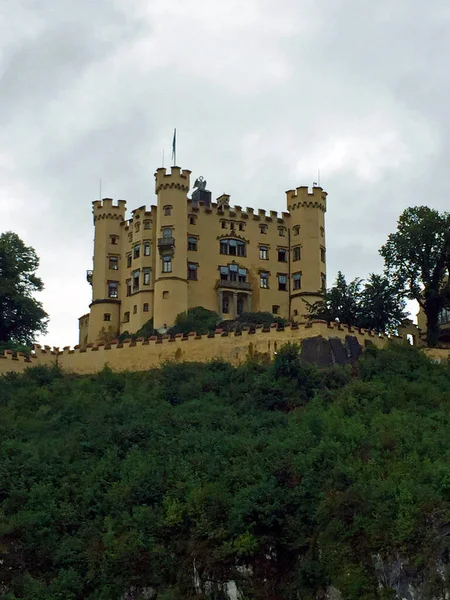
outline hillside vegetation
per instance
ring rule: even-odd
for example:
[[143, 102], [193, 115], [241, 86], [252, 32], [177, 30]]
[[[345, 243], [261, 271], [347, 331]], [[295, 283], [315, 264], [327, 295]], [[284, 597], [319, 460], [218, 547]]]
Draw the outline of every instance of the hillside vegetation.
[[369, 350], [356, 368], [321, 371], [300, 362], [296, 346], [284, 347], [270, 366], [251, 362], [236, 368], [222, 362], [169, 364], [145, 373], [115, 374], [106, 370], [94, 376], [68, 376], [57, 370], [38, 368], [0, 379], [0, 596], [6, 600], [85, 600], [225, 598], [224, 583], [234, 580], [244, 599], [310, 600], [324, 597], [329, 585], [338, 589], [345, 600], [397, 598], [406, 581], [422, 600], [445, 597], [448, 566], [447, 524], [450, 520], [450, 369], [432, 363], [411, 346], [392, 346], [384, 350]]

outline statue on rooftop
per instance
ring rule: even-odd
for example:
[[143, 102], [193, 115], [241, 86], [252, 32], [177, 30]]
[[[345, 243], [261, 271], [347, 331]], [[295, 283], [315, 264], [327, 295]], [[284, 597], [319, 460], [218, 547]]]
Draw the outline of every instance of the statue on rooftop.
[[194, 184], [194, 188], [196, 188], [199, 190], [206, 190], [207, 181], [202, 177], [204, 176], [201, 176], [196, 179]]

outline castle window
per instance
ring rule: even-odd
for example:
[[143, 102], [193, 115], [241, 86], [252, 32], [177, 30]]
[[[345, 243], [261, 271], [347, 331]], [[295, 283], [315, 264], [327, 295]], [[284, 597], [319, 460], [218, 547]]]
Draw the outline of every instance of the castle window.
[[136, 314], [137, 312], [137, 305], [134, 305], [133, 308], [133, 314]]
[[221, 221], [221, 227], [222, 229], [226, 229], [227, 227], [227, 222], [225, 221]]
[[116, 270], [118, 270], [118, 257], [116, 256], [109, 256], [109, 269]]
[[150, 283], [150, 279], [151, 269], [147, 267], [143, 269], [143, 285], [149, 285]]
[[300, 225], [299, 227], [298, 225], [293, 227], [293, 233], [295, 236], [299, 235], [300, 231]]
[[232, 264], [227, 265], [229, 266], [222, 266], [219, 268], [220, 272], [220, 278], [222, 282], [231, 281], [247, 282], [248, 271], [244, 268], [239, 268], [238, 265]]
[[144, 242], [143, 247], [144, 245], [144, 256], [150, 256], [151, 250], [150, 242]]
[[324, 237], [324, 227], [320, 227], [320, 236], [323, 237]]
[[244, 231], [245, 227], [245, 224], [243, 223], [239, 223], [239, 231]]
[[279, 236], [284, 237], [285, 237], [286, 233], [286, 228], [284, 227], [280, 227], [278, 228], [279, 234]]
[[188, 239], [188, 248], [187, 246], [188, 251], [197, 251], [197, 238], [195, 237], [189, 236]]
[[172, 259], [170, 255], [166, 255], [162, 257], [162, 272], [167, 273], [172, 272]]
[[323, 273], [321, 273], [321, 289], [324, 293], [326, 290], [326, 275]]
[[243, 257], [246, 256], [246, 243], [240, 240], [228, 239], [221, 239], [220, 242], [220, 254], [232, 255], [233, 256], [239, 256]]
[[171, 205], [167, 205], [163, 207], [164, 215], [165, 216], [171, 216], [172, 211], [172, 207]]
[[109, 313], [104, 313], [104, 318], [102, 319], [106, 322], [112, 321], [111, 320], [111, 314]]
[[168, 238], [172, 237], [172, 228], [170, 227], [165, 227], [167, 228], [163, 228], [162, 232], [163, 236], [163, 238]]
[[301, 247], [299, 246], [297, 246], [293, 248], [293, 261], [297, 261], [301, 259]]
[[144, 223], [144, 229], [148, 230], [151, 229], [151, 224], [150, 220], [145, 220]]
[[295, 316], [299, 315], [298, 314], [298, 310], [296, 309], [294, 309], [293, 314]]
[[286, 291], [287, 289], [287, 276], [284, 274], [278, 274], [278, 290], [281, 291]]
[[118, 237], [115, 235], [110, 235], [110, 243], [113, 245], [117, 245], [118, 241]]
[[134, 246], [133, 253], [133, 258], [135, 259], [139, 258], [140, 254], [140, 246], [141, 245], [137, 244]]
[[229, 297], [228, 295], [224, 295], [222, 299], [222, 313], [224, 314], [228, 314], [229, 312]]
[[247, 276], [248, 272], [247, 269], [241, 268], [239, 268], [238, 275], [238, 281], [244, 283], [242, 282], [247, 282]]
[[189, 224], [191, 225], [195, 225], [196, 223], [196, 216], [194, 215], [189, 215]]
[[111, 298], [117, 298], [118, 296], [118, 282], [116, 281], [109, 281], [108, 284], [108, 297]]
[[164, 299], [168, 299], [169, 297], [169, 291], [163, 291], [162, 294], [162, 298]]
[[144, 303], [143, 306], [143, 312], [149, 312], [149, 305], [148, 303]]
[[269, 287], [269, 274], [266, 272], [260, 272], [260, 287], [266, 289], [270, 288]]
[[139, 291], [139, 280], [140, 270], [138, 269], [136, 270], [134, 270], [132, 276], [132, 289], [133, 293]]
[[123, 321], [126, 323], [130, 321], [130, 311], [129, 313], [128, 311], [124, 313], [124, 317]]
[[127, 267], [131, 267], [132, 263], [132, 257], [131, 253], [127, 255]]
[[268, 260], [268, 247], [266, 246], [260, 246], [259, 249], [259, 258], [262, 260]]
[[321, 261], [325, 263], [326, 257], [326, 252], [324, 247], [320, 248], [320, 255]]
[[128, 235], [128, 238], [129, 242], [132, 242], [133, 238], [133, 235], [131, 231]]
[[140, 224], [138, 221], [135, 225], [135, 231], [136, 233], [139, 232], [140, 228]]
[[266, 234], [267, 232], [267, 225], [265, 224], [261, 224], [259, 225], [260, 231], [261, 234]]
[[298, 272], [293, 274], [293, 288], [294, 290], [298, 290], [301, 289], [301, 272]]
[[131, 278], [126, 280], [126, 295], [129, 296], [131, 295]]
[[188, 263], [188, 280], [192, 280], [196, 281], [197, 279], [197, 264], [193, 263]]
[[279, 248], [278, 251], [278, 262], [287, 262], [287, 250], [283, 248]]
[[279, 314], [279, 312], [280, 306], [278, 305], [273, 305], [272, 308], [272, 314], [276, 314], [275, 315]]

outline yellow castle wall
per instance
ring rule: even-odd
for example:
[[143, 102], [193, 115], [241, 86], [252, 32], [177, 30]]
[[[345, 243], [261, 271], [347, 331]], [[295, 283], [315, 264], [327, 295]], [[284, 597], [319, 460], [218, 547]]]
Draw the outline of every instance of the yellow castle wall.
[[101, 344], [97, 346], [89, 346], [85, 349], [77, 348], [73, 350], [67, 347], [63, 351], [37, 348], [35, 356], [28, 363], [22, 356], [13, 361], [11, 354], [0, 360], [0, 374], [12, 371], [20, 372], [33, 365], [57, 363], [64, 371], [81, 374], [96, 373], [106, 365], [116, 371], [138, 371], [161, 365], [164, 361], [171, 360], [204, 362], [216, 358], [221, 358], [233, 364], [239, 364], [255, 353], [260, 353], [272, 358], [275, 351], [288, 342], [302, 343], [304, 339], [319, 336], [326, 338], [337, 337], [344, 340], [346, 335], [354, 335], [362, 346], [369, 340], [378, 347], [383, 347], [390, 339], [376, 336], [364, 330], [359, 330], [336, 324], [328, 324], [322, 321], [315, 321], [308, 325], [288, 326], [282, 332], [272, 326], [268, 332], [257, 328], [254, 334], [244, 330], [241, 335], [231, 334], [225, 337], [219, 331], [212, 337], [191, 335], [186, 339], [179, 337], [172, 341], [164, 337], [160, 343], [153, 339], [136, 341], [135, 343], [126, 342], [119, 346], [116, 341], [111, 344]]
[[[344, 325], [314, 320], [311, 324], [300, 323], [293, 326], [288, 326], [282, 331], [273, 326], [267, 332], [259, 328], [253, 333], [244, 330], [241, 335], [230, 334], [224, 337], [219, 329], [213, 337], [190, 334], [188, 338], [176, 337], [173, 341], [163, 337], [162, 342], [151, 338], [146, 340], [142, 339], [132, 342], [128, 341], [119, 346], [116, 340], [110, 344], [71, 349], [67, 346], [62, 352], [57, 348], [35, 346], [35, 351], [31, 358], [27, 359], [20, 354], [14, 359], [12, 352], [6, 351], [0, 358], [0, 375], [12, 372], [22, 372], [32, 366], [58, 364], [65, 372], [79, 374], [90, 374], [98, 372], [107, 364], [113, 371], [141, 371], [160, 366], [164, 361], [193, 361], [206, 362], [215, 358], [220, 358], [236, 365], [255, 355], [263, 355], [268, 358], [273, 358], [275, 352], [288, 342], [301, 344], [305, 339], [320, 336], [326, 339], [336, 337], [344, 341], [347, 335], [355, 336], [363, 348], [368, 340], [376, 346], [382, 348], [393, 339], [402, 340], [401, 336], [391, 338], [376, 335], [366, 330], [350, 328]], [[425, 348], [425, 352], [430, 359], [442, 364], [450, 364], [450, 348], [429, 349]]]
[[24, 356], [22, 353], [17, 353], [17, 356], [14, 356], [12, 351], [7, 350], [0, 354], [0, 375], [8, 373], [21, 373], [30, 367], [41, 366], [49, 366], [57, 364], [57, 358], [58, 350], [47, 346], [43, 348], [37, 345], [33, 354], [29, 358]]

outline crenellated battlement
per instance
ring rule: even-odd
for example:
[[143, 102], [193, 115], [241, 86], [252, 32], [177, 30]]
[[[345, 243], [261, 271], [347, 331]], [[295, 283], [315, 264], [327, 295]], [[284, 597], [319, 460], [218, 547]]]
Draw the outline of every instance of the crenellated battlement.
[[266, 209], [256, 209], [249, 207], [243, 208], [239, 205], [221, 206], [219, 209], [217, 202], [212, 202], [210, 207], [205, 206], [204, 202], [200, 202], [194, 206], [192, 200], [188, 198], [188, 210], [197, 213], [202, 210], [206, 213], [213, 213], [221, 217], [223, 217], [238, 220], [246, 220], [251, 219], [268, 223], [273, 222], [280, 224], [286, 224], [290, 217], [289, 212], [283, 211], [281, 214], [276, 211], [270, 210], [268, 215]]
[[314, 208], [318, 208], [326, 212], [326, 203], [327, 193], [320, 187], [313, 187], [310, 193], [308, 186], [301, 186], [293, 190], [286, 191], [286, 195], [287, 207], [290, 212], [301, 207]]
[[127, 204], [126, 200], [118, 200], [115, 205], [113, 199], [109, 198], [105, 198], [102, 200], [97, 200], [92, 202], [94, 223], [100, 219], [116, 219], [121, 221], [125, 221], [126, 205]]
[[190, 177], [191, 171], [185, 169], [181, 171], [181, 167], [173, 166], [169, 173], [166, 168], [158, 168], [155, 173], [155, 193], [158, 194], [161, 190], [168, 189], [178, 189], [188, 193], [190, 186]]
[[218, 329], [213, 334], [201, 335], [193, 332], [186, 336], [179, 334], [173, 338], [166, 335], [161, 337], [140, 338], [134, 341], [130, 339], [120, 343], [116, 340], [107, 344], [102, 344], [59, 348], [42, 347], [36, 345], [30, 359], [19, 354], [16, 358], [10, 350], [0, 357], [0, 374], [13, 371], [20, 372], [31, 366], [57, 364], [63, 371], [81, 374], [96, 373], [107, 365], [115, 371], [140, 371], [156, 367], [169, 360], [205, 362], [217, 357], [233, 364], [240, 364], [255, 355], [263, 355], [270, 358], [286, 343], [293, 342], [301, 345], [304, 340], [315, 337], [330, 338], [338, 338], [344, 341], [348, 335], [354, 336], [362, 347], [370, 343], [382, 348], [393, 339], [404, 339], [400, 336], [393, 338], [377, 335], [370, 331], [318, 320], [307, 323], [299, 323], [281, 327], [275, 324], [268, 327], [245, 328], [240, 332], [228, 332]]

